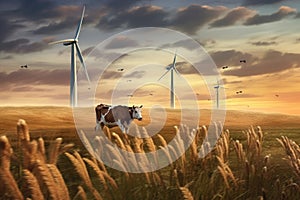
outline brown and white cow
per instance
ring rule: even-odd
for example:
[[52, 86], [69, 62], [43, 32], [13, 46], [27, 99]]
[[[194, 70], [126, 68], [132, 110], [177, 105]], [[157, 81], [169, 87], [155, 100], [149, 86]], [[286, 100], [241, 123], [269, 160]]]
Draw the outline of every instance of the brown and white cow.
[[95, 110], [96, 114], [96, 125], [95, 130], [99, 130], [100, 126], [103, 130], [104, 125], [105, 125], [110, 128], [112, 127], [119, 126], [123, 133], [127, 133], [130, 124], [134, 119], [138, 119], [140, 122], [142, 119], [142, 115], [141, 110], [142, 112], [142, 106], [133, 106], [131, 107], [119, 105], [117, 106], [111, 106], [103, 104], [101, 104], [96, 106]]

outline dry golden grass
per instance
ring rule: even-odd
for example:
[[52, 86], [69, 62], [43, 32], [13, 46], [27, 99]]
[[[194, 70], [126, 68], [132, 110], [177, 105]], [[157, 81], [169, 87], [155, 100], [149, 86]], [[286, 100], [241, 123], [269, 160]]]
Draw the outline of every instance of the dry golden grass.
[[[51, 130], [68, 129], [75, 129], [72, 111], [72, 109], [68, 107], [0, 107], [0, 134], [6, 133], [8, 132], [15, 133], [15, 124], [20, 118], [25, 119], [27, 123], [31, 124], [30, 129], [33, 135], [32, 131], [43, 130], [48, 130], [42, 134], [47, 134], [47, 131]], [[229, 128], [246, 128], [250, 125], [259, 125], [263, 127], [269, 126], [282, 127], [299, 127], [300, 116], [295, 116], [280, 114], [268, 114], [264, 113], [228, 110], [226, 114], [225, 126]], [[165, 128], [171, 127], [180, 124], [180, 110], [173, 110], [167, 109], [167, 123]], [[200, 110], [200, 125], [204, 124], [209, 125], [211, 114], [210, 110]], [[150, 123], [149, 112], [148, 108], [143, 108], [143, 121], [135, 123], [145, 126]], [[168, 123], [172, 122], [172, 124]]]
[[[139, 174], [134, 174], [126, 172], [121, 172], [108, 168], [94, 158], [81, 151], [65, 152], [74, 146], [64, 144], [60, 134], [56, 133], [58, 137], [46, 140], [31, 133], [26, 121], [20, 120], [14, 133], [7, 132], [8, 136], [17, 135], [20, 142], [13, 146], [17, 153], [13, 154], [9, 140], [6, 136], [0, 136], [0, 182], [0, 199], [22, 199], [26, 198], [37, 199], [94, 199], [277, 199], [300, 199], [299, 145], [287, 137], [282, 137], [276, 141], [277, 147], [283, 146], [284, 150], [278, 149], [287, 155], [283, 157], [287, 160], [285, 173], [279, 173], [278, 164], [274, 162], [275, 156], [265, 151], [265, 144], [269, 136], [263, 132], [261, 128], [256, 126], [251, 127], [240, 133], [244, 139], [240, 140], [234, 139], [228, 130], [223, 130], [215, 123], [215, 130], [221, 131], [221, 135], [216, 145], [210, 144], [206, 138], [208, 134], [206, 126], [201, 126], [193, 130], [183, 125], [175, 127], [168, 123], [160, 135], [144, 139], [133, 137], [126, 138], [114, 133], [115, 129], [105, 129], [106, 135], [120, 148], [130, 152], [151, 152], [159, 148], [163, 149], [169, 161], [180, 152], [183, 151], [185, 136], [192, 132], [195, 138], [190, 148], [172, 164], [158, 171]], [[100, 135], [93, 138], [97, 148], [93, 148], [85, 136], [85, 132], [80, 132], [81, 136], [91, 152], [95, 151], [94, 155], [100, 154], [108, 157], [114, 165], [124, 170], [129, 169], [129, 164], [138, 168], [140, 159], [136, 157], [124, 158], [119, 151], [114, 149], [109, 145], [103, 148]], [[175, 145], [167, 150], [163, 148], [168, 142], [168, 133], [164, 131], [169, 131], [180, 136], [174, 141]], [[137, 135], [148, 135], [147, 129], [142, 128], [136, 128]], [[41, 131], [50, 124], [53, 129], [53, 123], [51, 121], [43, 129], [39, 120], [34, 127]], [[175, 121], [177, 110], [171, 112], [170, 118]], [[10, 171], [16, 167], [20, 170], [20, 174]], [[63, 172], [60, 166], [67, 166], [69, 170]], [[153, 162], [161, 162], [157, 159], [153, 153]], [[296, 122], [290, 121], [289, 126], [296, 126]], [[11, 160], [18, 159], [13, 168]], [[233, 125], [238, 127], [242, 118]], [[198, 158], [199, 154], [208, 154], [202, 158]], [[278, 123], [277, 115], [272, 123]], [[19, 183], [27, 183], [27, 187]], [[12, 120], [9, 116], [6, 120]], [[294, 172], [289, 174], [287, 170]], [[69, 126], [64, 124], [60, 127]], [[147, 120], [140, 123], [147, 123]]]
[[41, 191], [40, 185], [39, 184], [36, 178], [29, 170], [26, 169], [23, 171], [25, 184], [24, 185], [24, 190], [26, 191], [25, 196], [26, 196], [32, 199], [43, 199], [44, 197]]

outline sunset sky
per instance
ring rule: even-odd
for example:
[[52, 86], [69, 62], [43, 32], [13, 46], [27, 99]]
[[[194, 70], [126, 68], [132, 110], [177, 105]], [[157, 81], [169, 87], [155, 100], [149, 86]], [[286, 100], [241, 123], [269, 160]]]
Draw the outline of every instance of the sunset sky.
[[[150, 27], [160, 27], [178, 31], [190, 37], [199, 43], [213, 60], [217, 67], [225, 88], [227, 109], [285, 113], [290, 114], [300, 114], [299, 100], [300, 96], [300, 5], [299, 0], [171, 0], [166, 1], [132, 0], [88, 0], [84, 1], [74, 0], [12, 0], [8, 1], [0, 0], [0, 102], [0, 106], [45, 105], [69, 106], [70, 52], [70, 48], [62, 45], [48, 45], [49, 42], [74, 37], [83, 6], [87, 6], [79, 42], [87, 63], [91, 63], [92, 56], [88, 54], [100, 43], [113, 36], [115, 37], [105, 46], [107, 55], [117, 52], [119, 48], [140, 45], [135, 38], [124, 35], [114, 35], [133, 28]], [[169, 84], [169, 74], [159, 83], [149, 82], [150, 78], [156, 80], [166, 71], [165, 67], [172, 63], [173, 57], [173, 50], [178, 49], [178, 70], [182, 77], [176, 77], [176, 93], [185, 92], [185, 86], [179, 82], [186, 79], [193, 90], [200, 108], [209, 108], [215, 105], [207, 89], [214, 86], [205, 84], [202, 79], [184, 59], [181, 48], [189, 49], [178, 41], [159, 47], [168, 51], [143, 50], [124, 55], [107, 68], [99, 82], [97, 90], [97, 101], [105, 101], [111, 97], [111, 92], [120, 81], [124, 90], [121, 94], [125, 97], [130, 99], [130, 103], [143, 104], [150, 107], [154, 104], [169, 105], [169, 89], [162, 87], [161, 83]], [[133, 94], [127, 94], [125, 81], [140, 86]], [[150, 67], [146, 65], [145, 60], [155, 60]], [[28, 65], [27, 69], [19, 67], [23, 65]], [[123, 73], [117, 70], [124, 67]], [[101, 67], [101, 59], [97, 65]], [[94, 72], [89, 71], [92, 78]], [[240, 60], [247, 60], [242, 64]], [[228, 65], [227, 69], [221, 68]], [[144, 69], [140, 66], [145, 65]]]

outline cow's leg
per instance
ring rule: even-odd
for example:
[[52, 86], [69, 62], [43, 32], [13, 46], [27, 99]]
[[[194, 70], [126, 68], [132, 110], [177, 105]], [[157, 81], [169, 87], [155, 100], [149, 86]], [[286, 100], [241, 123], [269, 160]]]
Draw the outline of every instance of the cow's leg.
[[123, 134], [125, 130], [123, 124], [122, 124], [120, 119], [119, 118], [116, 122], [116, 123], [119, 127], [121, 130]]
[[100, 129], [100, 125], [101, 125], [100, 121], [97, 120], [96, 122], [95, 131], [98, 131]]
[[128, 123], [125, 121], [123, 122], [124, 132], [123, 134], [124, 140], [126, 143], [127, 144], [129, 144], [129, 137], [128, 139], [129, 128]]
[[122, 140], [124, 143], [125, 144], [129, 144], [128, 141], [127, 132], [125, 131], [127, 131], [125, 126], [121, 121], [119, 118], [117, 122], [116, 122], [119, 127], [120, 128], [122, 132], [120, 136], [121, 136]]

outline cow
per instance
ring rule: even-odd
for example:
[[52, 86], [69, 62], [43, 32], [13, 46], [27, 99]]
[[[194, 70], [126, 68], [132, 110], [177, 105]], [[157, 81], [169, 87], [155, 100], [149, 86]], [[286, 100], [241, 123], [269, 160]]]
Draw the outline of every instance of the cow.
[[113, 106], [102, 104], [96, 106], [95, 110], [96, 114], [96, 125], [95, 129], [99, 131], [99, 128], [103, 129], [104, 125], [105, 125], [110, 128], [112, 127], [119, 126], [119, 127], [123, 133], [128, 133], [129, 126], [131, 122], [135, 119], [138, 119], [140, 122], [142, 119], [142, 115], [141, 111], [143, 106], [142, 105], [138, 107], [133, 105], [132, 107], [124, 106], [123, 105]]

